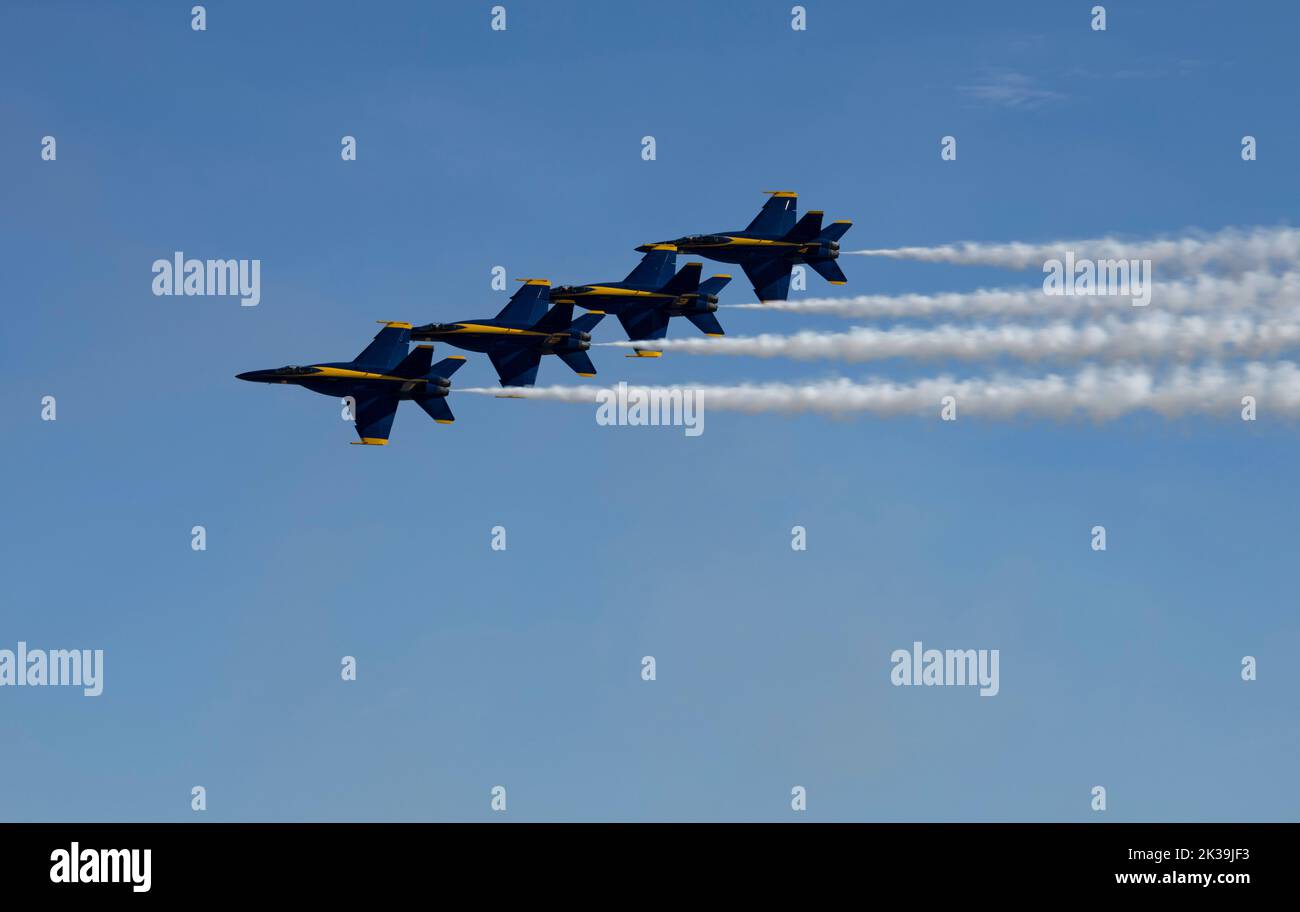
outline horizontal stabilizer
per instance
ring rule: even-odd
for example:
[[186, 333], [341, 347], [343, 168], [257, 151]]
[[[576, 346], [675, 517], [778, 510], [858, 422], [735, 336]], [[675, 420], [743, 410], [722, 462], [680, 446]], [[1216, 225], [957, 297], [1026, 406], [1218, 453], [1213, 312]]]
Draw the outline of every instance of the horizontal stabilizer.
[[838, 241], [847, 231], [852, 225], [852, 221], [840, 220], [832, 223], [823, 230], [819, 239], [826, 241]]
[[699, 284], [699, 291], [701, 294], [717, 296], [721, 291], [731, 280], [731, 276], [727, 275], [713, 275]]
[[827, 258], [810, 260], [809, 265], [831, 284], [847, 284], [847, 278], [836, 260]]
[[592, 377], [596, 375], [596, 370], [586, 351], [567, 351], [563, 352], [557, 352], [557, 356], [562, 360], [577, 374], [584, 377]]
[[427, 372], [427, 376], [436, 377], [449, 378], [467, 362], [465, 356], [451, 356], [440, 361], [436, 364], [431, 366]]
[[425, 398], [417, 399], [414, 401], [436, 422], [445, 424], [454, 422], [454, 416], [444, 396], [433, 396]]
[[605, 312], [591, 312], [582, 315], [574, 319], [571, 324], [571, 329], [575, 331], [589, 333], [596, 327], [605, 316]]
[[698, 313], [690, 313], [686, 314], [687, 319], [691, 321], [694, 325], [707, 335], [714, 336], [723, 336], [724, 332], [714, 313], [708, 312], [702, 312]]

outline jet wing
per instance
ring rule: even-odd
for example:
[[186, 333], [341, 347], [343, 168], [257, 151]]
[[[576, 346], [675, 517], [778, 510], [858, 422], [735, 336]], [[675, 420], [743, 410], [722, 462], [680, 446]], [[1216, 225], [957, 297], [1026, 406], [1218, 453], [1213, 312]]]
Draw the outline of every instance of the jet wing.
[[747, 226], [746, 232], [762, 237], [781, 238], [790, 232], [796, 223], [797, 209], [797, 194], [789, 191], [771, 191], [770, 196], [760, 212]]
[[501, 385], [507, 387], [521, 387], [534, 385], [541, 357], [540, 353], [534, 350], [508, 346], [499, 346], [487, 353], [499, 377]]
[[670, 318], [668, 314], [657, 309], [643, 309], [617, 314], [618, 318], [630, 340], [634, 341], [649, 340], [657, 340], [665, 337]]
[[380, 330], [373, 340], [355, 359], [355, 363], [374, 366], [384, 369], [388, 369], [406, 357], [412, 327], [410, 323], [380, 321], [385, 323], [384, 328]]
[[773, 258], [750, 264], [744, 264], [742, 268], [749, 279], [760, 301], [772, 301], [787, 300], [791, 274], [791, 264], [788, 260]]
[[379, 445], [387, 444], [399, 400], [391, 395], [382, 394], [357, 399], [355, 425], [362, 444]]
[[523, 279], [524, 284], [511, 298], [507, 305], [497, 315], [496, 319], [507, 325], [524, 326], [533, 326], [546, 312], [549, 302], [550, 282], [543, 279]]
[[[634, 342], [644, 340], [651, 342], [665, 337], [670, 317], [665, 311], [650, 308], [630, 311], [618, 314], [618, 318], [629, 338]], [[659, 351], [647, 346], [646, 348], [634, 347], [635, 354], [627, 357], [659, 357]]]

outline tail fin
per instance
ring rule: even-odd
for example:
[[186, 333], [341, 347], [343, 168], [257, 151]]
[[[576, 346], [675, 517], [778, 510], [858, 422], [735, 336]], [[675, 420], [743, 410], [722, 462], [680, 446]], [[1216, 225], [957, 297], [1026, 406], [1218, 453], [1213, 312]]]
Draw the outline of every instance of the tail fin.
[[698, 328], [707, 335], [712, 336], [723, 336], [724, 332], [714, 313], [710, 312], [700, 312], [696, 313], [689, 313], [685, 316]]
[[775, 238], [782, 238], [794, 227], [797, 207], [797, 194], [789, 191], [767, 191], [771, 196], [759, 213], [746, 228], [746, 232], [769, 236]]
[[398, 365], [391, 370], [392, 376], [415, 379], [421, 379], [429, 376], [434, 345], [417, 345]]
[[428, 369], [426, 376], [435, 377], [449, 378], [467, 362], [465, 356], [451, 356], [440, 361]]
[[605, 312], [590, 312], [573, 319], [570, 329], [580, 332], [585, 332], [589, 333], [605, 316]]
[[717, 296], [721, 291], [731, 280], [731, 275], [718, 274], [710, 277], [699, 284], [699, 292], [702, 294]]
[[570, 301], [557, 304], [530, 328], [539, 332], [564, 332], [569, 331], [588, 332], [604, 318], [605, 313], [600, 311], [585, 313], [575, 319], [573, 315], [575, 305]]
[[567, 331], [573, 323], [574, 304], [570, 301], [565, 303], [558, 303], [531, 325], [531, 329], [540, 332], [554, 332]]
[[522, 279], [524, 285], [511, 298], [507, 305], [497, 315], [496, 319], [506, 323], [522, 326], [532, 326], [541, 318], [549, 304], [550, 281], [545, 279]]
[[809, 260], [808, 264], [830, 283], [839, 285], [847, 283], [847, 278], [836, 260], [827, 258]]
[[847, 220], [837, 220], [829, 225], [821, 232], [820, 239], [826, 241], [838, 241], [849, 229], [853, 223]]
[[417, 345], [404, 360], [390, 371], [392, 376], [413, 379], [424, 379], [436, 377], [448, 378], [466, 362], [465, 356], [454, 356], [443, 359], [436, 365], [432, 364], [433, 345]]
[[657, 289], [667, 282], [674, 272], [677, 253], [677, 248], [670, 244], [658, 244], [650, 247], [640, 263], [624, 280], [626, 284], [648, 288]]
[[800, 243], [817, 239], [822, 231], [821, 225], [824, 212], [819, 210], [811, 210], [805, 214], [783, 239], [792, 242]]
[[558, 357], [566, 363], [574, 372], [583, 377], [592, 377], [596, 375], [596, 370], [586, 351], [566, 351], [557, 353]]
[[388, 370], [406, 355], [412, 327], [411, 323], [379, 321], [385, 324], [369, 345], [354, 359], [354, 363], [369, 365]]
[[659, 290], [667, 294], [690, 294], [698, 291], [702, 269], [702, 263], [696, 262], [688, 263]]

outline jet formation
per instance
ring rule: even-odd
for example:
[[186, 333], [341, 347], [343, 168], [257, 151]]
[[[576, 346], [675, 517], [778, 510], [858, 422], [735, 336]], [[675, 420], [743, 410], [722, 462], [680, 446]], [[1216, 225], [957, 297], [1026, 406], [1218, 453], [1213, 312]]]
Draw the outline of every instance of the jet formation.
[[[723, 273], [702, 279], [703, 263], [689, 261], [678, 271], [677, 255], [683, 253], [741, 266], [760, 302], [787, 299], [793, 267], [805, 263], [833, 285], [843, 285], [847, 280], [838, 263], [839, 241], [853, 223], [842, 219], [822, 228], [824, 213], [818, 209], [797, 217], [797, 193], [771, 190], [769, 200], [744, 230], [690, 235], [637, 247], [644, 258], [624, 279], [552, 287], [547, 279], [528, 279], [495, 317], [423, 324], [389, 321], [353, 361], [319, 363], [240, 373], [237, 380], [296, 385], [319, 393], [349, 400], [361, 445], [387, 445], [398, 404], [412, 400], [439, 424], [455, 421], [446, 399], [451, 388], [450, 377], [467, 359], [456, 355], [432, 364], [433, 344], [420, 344], [408, 351], [410, 343], [440, 343], [487, 355], [503, 388], [534, 386], [543, 356], [554, 355], [582, 378], [597, 376], [589, 354], [593, 330], [607, 314], [615, 315], [633, 346], [633, 357], [659, 357], [655, 342], [665, 338], [672, 318], [683, 317], [709, 337], [725, 334], [717, 318], [718, 296], [733, 278]], [[574, 318], [575, 306], [588, 311]]]

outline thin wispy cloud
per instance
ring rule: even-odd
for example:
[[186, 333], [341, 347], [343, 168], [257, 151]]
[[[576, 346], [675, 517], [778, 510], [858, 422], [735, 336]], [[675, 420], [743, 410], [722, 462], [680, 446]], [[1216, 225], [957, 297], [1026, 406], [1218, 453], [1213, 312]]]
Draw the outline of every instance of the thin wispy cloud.
[[976, 82], [958, 87], [959, 91], [968, 98], [980, 104], [1013, 108], [1031, 108], [1065, 98], [1063, 94], [1044, 87], [1027, 74], [1007, 71], [988, 74]]

